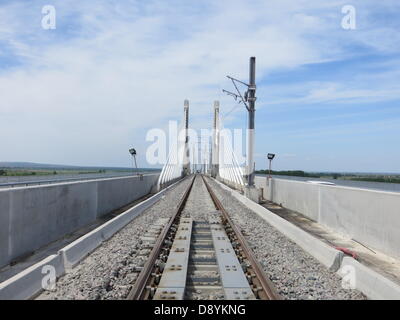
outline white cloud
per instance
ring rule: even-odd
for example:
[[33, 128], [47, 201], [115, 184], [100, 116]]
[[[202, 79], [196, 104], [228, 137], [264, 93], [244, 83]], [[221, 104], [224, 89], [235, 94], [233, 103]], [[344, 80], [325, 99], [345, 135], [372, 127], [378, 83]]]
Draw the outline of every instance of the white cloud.
[[[56, 3], [58, 22], [56, 31], [40, 30], [40, 7], [24, 8], [22, 2], [0, 7], [0, 28], [3, 32], [0, 40], [7, 49], [12, 51], [20, 66], [0, 71], [1, 121], [0, 133], [2, 137], [1, 158], [75, 164], [130, 165], [126, 149], [133, 144], [145, 148], [143, 129], [154, 127], [163, 127], [169, 119], [181, 119], [184, 98], [191, 100], [191, 116], [201, 119], [197, 125], [205, 125], [215, 99], [228, 103], [229, 99], [221, 95], [220, 87], [229, 84], [224, 78], [227, 73], [246, 80], [248, 59], [252, 55], [257, 56], [257, 76], [261, 78], [273, 70], [294, 68], [306, 64], [341, 58], [346, 53], [338, 41], [337, 29], [340, 24], [340, 4], [344, 1], [333, 1], [328, 4], [317, 1], [255, 1], [250, 5], [243, 1], [202, 2], [197, 9], [182, 1], [167, 2], [163, 1], [140, 2], [132, 1], [117, 4], [100, 0], [95, 2], [69, 1]], [[338, 97], [369, 96], [364, 89], [342, 89], [339, 83], [310, 87], [305, 100], [323, 101]], [[378, 95], [385, 96], [392, 93], [382, 90]], [[372, 36], [362, 41], [373, 43]], [[335, 29], [332, 38], [327, 33]]]

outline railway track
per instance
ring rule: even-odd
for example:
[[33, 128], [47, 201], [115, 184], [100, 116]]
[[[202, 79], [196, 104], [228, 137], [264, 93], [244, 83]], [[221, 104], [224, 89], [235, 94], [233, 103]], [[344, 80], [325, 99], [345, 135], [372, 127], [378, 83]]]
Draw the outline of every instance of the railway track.
[[[281, 299], [259, 264], [240, 231], [235, 225], [211, 188], [204, 176], [195, 175], [177, 206], [174, 214], [164, 226], [158, 235], [149, 257], [127, 298], [131, 300], [172, 300], [195, 299], [229, 300], [250, 299], [275, 300]], [[190, 215], [190, 210], [185, 210], [189, 196], [196, 197], [192, 189], [197, 178], [197, 185], [204, 184], [210, 199], [215, 209], [203, 216]]]

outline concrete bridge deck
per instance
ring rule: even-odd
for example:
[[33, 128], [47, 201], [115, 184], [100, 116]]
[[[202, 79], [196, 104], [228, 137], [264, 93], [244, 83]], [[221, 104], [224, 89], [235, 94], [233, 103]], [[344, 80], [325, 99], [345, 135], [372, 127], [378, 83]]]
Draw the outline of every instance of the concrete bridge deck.
[[[137, 232], [136, 226], [143, 218], [146, 222], [144, 226], [148, 226], [149, 221], [146, 217], [157, 216], [160, 210], [166, 214], [168, 207], [173, 207], [174, 200], [183, 182], [178, 182], [151, 197], [151, 193], [158, 177], [150, 175], [141, 180], [131, 177], [30, 187], [0, 191], [2, 228], [2, 237], [8, 236], [7, 241], [1, 242], [2, 272], [0, 276], [0, 298], [31, 298], [42, 290], [40, 280], [43, 276], [40, 271], [43, 265], [53, 264], [57, 266], [57, 276], [61, 277], [89, 261], [89, 269], [93, 267], [93, 258], [114, 261], [105, 254], [113, 247], [113, 238], [118, 239], [132, 227]], [[357, 288], [372, 299], [389, 298], [400, 299], [398, 264], [399, 260], [379, 252], [376, 248], [365, 249], [355, 245], [350, 247], [343, 236], [330, 230], [310, 219], [306, 224], [297, 212], [287, 210], [283, 215], [281, 207], [269, 202], [263, 207], [217, 181], [213, 181], [213, 187], [232, 213], [256, 251], [266, 270], [273, 270], [270, 276], [288, 299], [308, 299], [312, 298], [333, 299], [356, 299], [358, 291], [341, 291], [341, 281], [335, 272], [339, 272], [344, 263], [355, 266], [360, 275]], [[357, 252], [361, 258], [358, 262], [349, 257], [344, 257], [343, 252], [333, 249], [332, 244], [347, 247]], [[313, 290], [301, 293], [300, 288], [310, 286], [309, 281], [301, 282], [308, 278], [318, 279], [323, 288], [313, 295], [315, 287], [311, 286]], [[274, 249], [271, 255], [266, 253], [265, 243], [271, 244]], [[282, 265], [286, 262], [288, 274], [282, 278]], [[47, 237], [35, 237], [42, 232], [47, 232]], [[310, 261], [304, 266], [298, 265], [298, 261]], [[366, 254], [364, 250], [375, 251], [373, 255]], [[268, 192], [263, 185], [264, 196]], [[274, 261], [265, 260], [265, 255]], [[253, 232], [260, 226], [259, 232]], [[104, 298], [113, 298], [106, 294]], [[266, 238], [272, 235], [277, 238]], [[119, 291], [116, 296], [122, 297]], [[83, 298], [94, 298], [89, 295]], [[125, 247], [122, 242], [121, 251]], [[252, 219], [256, 219], [250, 226]], [[161, 205], [163, 209], [156, 208]], [[274, 264], [280, 268], [275, 269]]]

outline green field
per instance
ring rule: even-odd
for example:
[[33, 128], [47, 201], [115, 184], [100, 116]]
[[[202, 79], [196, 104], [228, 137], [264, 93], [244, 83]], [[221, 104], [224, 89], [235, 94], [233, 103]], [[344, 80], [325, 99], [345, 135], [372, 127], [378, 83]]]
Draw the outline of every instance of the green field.
[[[320, 175], [312, 173], [308, 173], [300, 170], [279, 171], [277, 171], [271, 170], [271, 174], [274, 175], [296, 176], [301, 177], [309, 177], [320, 178]], [[255, 173], [260, 174], [269, 174], [269, 171], [267, 170], [257, 170], [259, 171], [255, 171]]]

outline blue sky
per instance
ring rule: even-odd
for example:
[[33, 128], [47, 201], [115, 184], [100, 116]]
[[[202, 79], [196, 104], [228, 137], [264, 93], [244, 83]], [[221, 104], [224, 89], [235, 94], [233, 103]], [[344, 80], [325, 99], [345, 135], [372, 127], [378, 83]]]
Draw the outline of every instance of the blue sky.
[[[248, 76], [248, 57], [257, 56], [256, 167], [265, 167], [265, 153], [277, 153], [274, 169], [299, 169], [311, 171], [363, 171], [400, 172], [400, 83], [400, 2], [396, 0], [356, 0], [352, 1], [284, 0], [242, 1], [116, 1], [104, 0], [82, 1], [73, 0], [7, 1], [0, 2], [0, 128], [1, 142], [0, 161], [27, 161], [81, 165], [130, 166], [128, 148], [133, 144], [140, 152], [139, 165], [147, 166], [143, 155], [149, 143], [145, 141], [146, 132], [152, 128], [165, 128], [168, 120], [181, 119], [184, 98], [191, 100], [191, 125], [196, 128], [210, 128], [213, 100], [221, 100], [221, 114], [227, 114], [236, 104], [221, 92], [221, 88], [234, 89], [225, 76], [229, 74], [246, 81]], [[57, 30], [42, 30], [42, 5], [54, 4], [57, 14]], [[345, 30], [341, 27], [342, 7], [348, 4], [356, 8], [357, 30]], [[223, 120], [227, 128], [245, 128], [246, 112], [241, 105]]]

